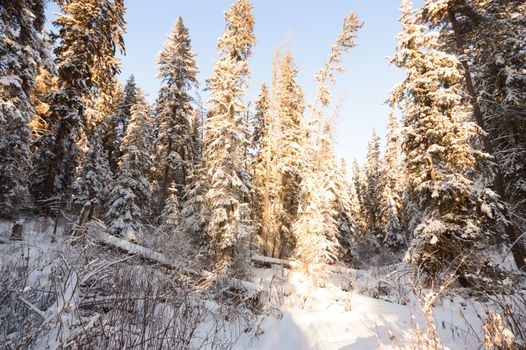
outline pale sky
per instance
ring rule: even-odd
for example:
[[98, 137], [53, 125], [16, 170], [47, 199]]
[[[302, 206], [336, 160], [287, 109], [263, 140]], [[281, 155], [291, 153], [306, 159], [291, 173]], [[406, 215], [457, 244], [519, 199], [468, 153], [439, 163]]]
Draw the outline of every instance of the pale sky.
[[[345, 157], [349, 166], [354, 156], [362, 163], [365, 158], [367, 143], [374, 128], [383, 139], [389, 107], [383, 104], [392, 88], [402, 77], [402, 72], [388, 63], [386, 57], [392, 55], [396, 46], [395, 37], [400, 30], [398, 9], [400, 0], [280, 0], [253, 0], [254, 7], [256, 44], [250, 63], [251, 79], [249, 83], [251, 89], [244, 100], [251, 101], [257, 97], [262, 82], [270, 83], [274, 50], [288, 43], [299, 69], [298, 81], [306, 93], [306, 103], [311, 103], [315, 90], [314, 76], [322, 66], [342, 27], [344, 16], [354, 10], [365, 26], [358, 32], [358, 46], [352, 49], [343, 64], [347, 71], [339, 77], [332, 97], [335, 101], [345, 97], [336, 129], [337, 135], [336, 150], [339, 156]], [[125, 35], [126, 55], [122, 57], [122, 68], [121, 81], [125, 81], [130, 74], [134, 74], [138, 84], [148, 95], [149, 102], [154, 102], [161, 83], [156, 77], [156, 56], [178, 16], [182, 16], [189, 31], [199, 70], [200, 94], [206, 100], [205, 81], [211, 75], [214, 61], [217, 57], [216, 44], [224, 29], [223, 13], [232, 4], [231, 0], [194, 0], [190, 1], [164, 0], [126, 0], [127, 35]], [[55, 5], [50, 4], [47, 11], [48, 19], [52, 20], [57, 9]]]

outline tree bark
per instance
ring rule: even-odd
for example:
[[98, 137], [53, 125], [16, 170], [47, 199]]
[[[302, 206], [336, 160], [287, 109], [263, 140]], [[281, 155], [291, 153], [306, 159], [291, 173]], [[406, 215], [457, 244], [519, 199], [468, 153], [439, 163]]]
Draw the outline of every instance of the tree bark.
[[10, 238], [12, 240], [21, 241], [23, 238], [23, 232], [24, 224], [22, 220], [17, 220], [19, 221], [16, 221], [12, 228], [12, 232]]
[[[62, 120], [60, 123], [53, 149], [53, 154], [47, 170], [48, 170], [44, 186], [44, 199], [50, 199], [54, 192], [54, 185], [56, 176], [58, 173], [58, 169], [64, 157], [64, 145], [63, 143], [66, 135], [67, 129], [66, 122]], [[48, 206], [44, 208], [44, 212], [47, 216], [50, 212], [52, 207]]]

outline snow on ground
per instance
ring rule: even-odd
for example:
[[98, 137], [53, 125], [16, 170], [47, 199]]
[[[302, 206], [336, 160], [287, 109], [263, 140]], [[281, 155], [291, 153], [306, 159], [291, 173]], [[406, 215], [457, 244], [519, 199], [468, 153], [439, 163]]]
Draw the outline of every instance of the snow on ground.
[[[255, 338], [241, 339], [237, 344], [237, 349], [358, 349], [404, 349], [419, 348], [412, 316], [414, 315], [421, 330], [424, 330], [424, 318], [417, 300], [414, 296], [409, 296], [407, 304], [403, 305], [358, 294], [356, 291], [346, 292], [340, 289], [341, 279], [335, 277], [331, 283], [322, 288], [314, 287], [312, 282], [302, 272], [293, 272], [285, 270], [285, 282], [282, 288], [287, 296], [282, 306], [282, 319], [271, 317], [264, 319], [260, 326], [263, 333]], [[478, 349], [481, 343], [482, 323], [477, 314], [482, 312], [480, 306], [457, 297], [453, 299], [445, 298], [442, 305], [435, 307], [435, 315], [438, 328], [437, 332], [444, 349]], [[259, 282], [267, 287], [274, 275], [272, 271], [257, 269], [254, 274], [264, 277]], [[373, 281], [369, 271], [354, 271], [354, 281]]]
[[[410, 282], [411, 268], [403, 264], [365, 270], [342, 269], [331, 274], [330, 281], [322, 281], [319, 272], [308, 273], [283, 269], [279, 264], [269, 268], [253, 268], [252, 283], [247, 282], [245, 288], [263, 292], [263, 314], [249, 323], [248, 329], [242, 322], [237, 325], [222, 313], [223, 308], [211, 300], [198, 301], [208, 310], [202, 314], [208, 315], [198, 329], [193, 344], [200, 344], [199, 337], [206, 335], [220, 324], [222, 328], [216, 331], [224, 334], [223, 347], [234, 342], [233, 349], [348, 349], [421, 349], [418, 341], [425, 337], [425, 319], [420, 304], [425, 292], [414, 290]], [[39, 221], [27, 222], [24, 240], [20, 242], [9, 241], [10, 224], [0, 222], [0, 254], [3, 258], [0, 267], [17, 266], [22, 259], [26, 259], [28, 275], [24, 286], [18, 293], [21, 298], [32, 297], [35, 301], [40, 294], [31, 294], [31, 290], [45, 292], [52, 288], [52, 266], [47, 260], [58, 259], [66, 253], [72, 254], [81, 247], [73, 247], [65, 242], [61, 235], [63, 228], [59, 227], [60, 235], [52, 236], [52, 225]], [[442, 297], [433, 308], [434, 322], [442, 349], [480, 349], [482, 342], [482, 325], [488, 303], [483, 304], [472, 299], [462, 297], [456, 292]], [[50, 309], [50, 303], [38, 305], [41, 310]], [[28, 317], [38, 318], [34, 312], [26, 310]], [[204, 348], [215, 348], [208, 343]], [[119, 257], [108, 255], [115, 259]]]

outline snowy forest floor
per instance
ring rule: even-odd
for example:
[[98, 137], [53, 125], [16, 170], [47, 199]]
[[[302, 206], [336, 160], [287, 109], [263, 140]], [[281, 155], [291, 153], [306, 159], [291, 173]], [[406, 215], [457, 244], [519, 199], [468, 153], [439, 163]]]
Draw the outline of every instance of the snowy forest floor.
[[[100, 235], [87, 234], [78, 241], [66, 234], [63, 224], [53, 236], [53, 223], [38, 218], [26, 221], [23, 241], [9, 241], [11, 223], [0, 222], [0, 349], [150, 348], [269, 349], [421, 349], [437, 340], [442, 349], [480, 349], [484, 341], [483, 327], [489, 311], [500, 313], [507, 304], [509, 312], [503, 320], [516, 319], [499, 329], [502, 337], [523, 333], [526, 293], [523, 276], [509, 277], [516, 287], [513, 293], [498, 295], [478, 294], [456, 287], [442, 291], [417, 289], [411, 284], [412, 268], [402, 263], [363, 270], [344, 268], [331, 268], [328, 279], [323, 281], [323, 271], [290, 270], [277, 263], [266, 267], [251, 265], [250, 278], [238, 279], [202, 273], [180, 252], [176, 260], [174, 252], [148, 257], [154, 250], [137, 251], [131, 254], [101, 242]], [[427, 302], [437, 294], [441, 294], [428, 309]], [[167, 259], [165, 264], [154, 264], [155, 260]], [[160, 245], [152, 243], [152, 249]]]

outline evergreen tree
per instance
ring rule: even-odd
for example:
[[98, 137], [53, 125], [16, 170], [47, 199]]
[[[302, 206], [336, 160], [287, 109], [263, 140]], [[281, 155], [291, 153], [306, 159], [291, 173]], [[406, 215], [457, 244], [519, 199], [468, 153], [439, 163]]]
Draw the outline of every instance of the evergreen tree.
[[123, 138], [126, 133], [127, 127], [131, 118], [131, 111], [132, 107], [136, 104], [137, 100], [137, 92], [138, 88], [136, 84], [134, 75], [132, 73], [127, 80], [123, 90], [123, 97], [118, 106], [118, 112], [116, 116], [117, 122], [115, 123], [116, 141], [117, 145], [121, 145], [119, 141]]
[[47, 68], [42, 64], [39, 68], [35, 81], [35, 85], [32, 94], [32, 104], [34, 107], [35, 112], [29, 124], [32, 135], [33, 142], [32, 147], [33, 152], [36, 152], [41, 146], [42, 136], [47, 134], [55, 123], [55, 121], [51, 120], [50, 107], [48, 97], [56, 91], [57, 81], [57, 77]]
[[380, 155], [380, 140], [373, 129], [372, 138], [368, 144], [367, 153], [367, 163], [365, 167], [365, 190], [363, 202], [363, 206], [366, 214], [366, 233], [376, 236], [381, 243], [384, 238], [381, 222], [382, 218], [382, 195], [384, 184], [384, 175], [382, 171]]
[[42, 183], [37, 183], [37, 192], [46, 200], [57, 194], [57, 190], [64, 192], [68, 187], [78, 161], [79, 155], [77, 144], [84, 132], [84, 128], [88, 123], [85, 100], [94, 100], [99, 97], [99, 89], [113, 80], [115, 74], [119, 72], [119, 63], [115, 56], [117, 48], [123, 50], [122, 33], [124, 29], [123, 11], [124, 12], [123, 0], [81, 0], [73, 0], [59, 3], [62, 13], [58, 15], [54, 23], [59, 29], [60, 42], [55, 51], [55, 63], [57, 68], [59, 85], [56, 92], [50, 97], [51, 114], [59, 123], [49, 132], [50, 148], [39, 150], [43, 153], [51, 155], [46, 157], [45, 172]]
[[210, 221], [210, 212], [207, 204], [206, 197], [209, 188], [206, 178], [206, 173], [202, 163], [197, 163], [189, 177], [189, 182], [180, 214], [180, 218], [182, 230], [198, 244], [206, 244], [209, 240], [206, 231]]
[[80, 214], [79, 226], [81, 227], [95, 215], [97, 211], [107, 203], [112, 181], [112, 175], [105, 152], [102, 145], [102, 129], [99, 125], [95, 131], [94, 135], [90, 139], [88, 147], [81, 164], [81, 168], [78, 172], [79, 175], [75, 182], [73, 187], [75, 195], [73, 203], [80, 208]]
[[365, 204], [366, 182], [364, 169], [360, 166], [356, 159], [353, 159], [352, 170], [351, 195], [351, 209], [352, 215], [357, 226], [358, 231], [363, 235], [366, 233], [367, 227], [367, 217], [365, 209]]
[[[127, 81], [124, 90], [118, 81], [114, 84], [112, 98], [114, 105], [109, 116], [105, 118], [103, 122], [104, 126], [104, 134], [103, 140], [104, 148], [108, 154], [108, 160], [112, 174], [116, 175], [118, 171], [118, 163], [121, 155], [119, 150], [122, 139], [124, 135], [124, 128], [127, 124], [131, 115], [131, 107], [135, 102], [135, 83], [131, 76]], [[132, 89], [130, 92], [130, 84]], [[133, 95], [129, 96], [131, 92]]]
[[276, 149], [274, 133], [275, 122], [271, 108], [269, 92], [267, 86], [263, 83], [259, 98], [256, 104], [256, 111], [253, 122], [252, 146], [255, 152], [252, 168], [253, 168], [253, 188], [254, 192], [253, 205], [253, 216], [259, 233], [261, 246], [264, 255], [269, 256], [273, 255], [273, 247], [276, 241], [276, 219], [273, 213], [278, 195], [277, 181], [278, 179], [274, 166], [276, 161]]
[[210, 213], [210, 220], [207, 228], [216, 262], [219, 266], [230, 261], [242, 247], [242, 241], [248, 238], [252, 231], [252, 224], [249, 215], [250, 181], [244, 150], [248, 143], [242, 118], [246, 108], [241, 98], [245, 93], [246, 80], [249, 75], [247, 59], [251, 56], [255, 38], [253, 32], [254, 21], [251, 11], [252, 5], [245, 0], [240, 0], [233, 4], [225, 14], [226, 24], [224, 35], [218, 40], [220, 59], [216, 62], [212, 76], [208, 81], [210, 92], [210, 108], [205, 125], [205, 139], [203, 156], [209, 187], [205, 197]]
[[320, 178], [321, 172], [316, 172], [309, 168], [305, 177], [301, 184], [300, 203], [296, 220], [293, 225], [293, 232], [296, 238], [295, 253], [300, 260], [310, 264], [320, 264], [322, 265], [336, 261], [338, 252], [338, 240], [337, 235], [338, 227], [335, 219], [336, 213], [331, 209], [332, 194], [323, 187], [323, 178]]
[[522, 131], [526, 126], [524, 115], [526, 108], [526, 53], [524, 49], [526, 41], [526, 6], [523, 1], [481, 0], [453, 0], [443, 3], [426, 0], [422, 9], [422, 20], [431, 27], [440, 31], [440, 40], [447, 52], [453, 54], [460, 60], [467, 93], [473, 108], [473, 116], [477, 124], [485, 131], [487, 136], [483, 137], [484, 150], [494, 156], [497, 166], [494, 182], [495, 191], [509, 204], [504, 213], [506, 217], [499, 223], [504, 227], [510, 243], [515, 243], [511, 249], [518, 268], [526, 268], [526, 240], [519, 238], [526, 227], [526, 221], [520, 218], [526, 217], [526, 137]]
[[[323, 121], [325, 110], [331, 103], [329, 86], [335, 83], [335, 73], [345, 71], [340, 64], [343, 58], [343, 54], [355, 46], [356, 30], [362, 26], [354, 13], [345, 17], [343, 29], [331, 51], [325, 64], [316, 77], [318, 88], [312, 111], [310, 123], [305, 129], [304, 140], [304, 151], [301, 177], [302, 175], [299, 208], [293, 228], [294, 237], [297, 241], [296, 252], [306, 262], [316, 261], [323, 264], [331, 262], [337, 258], [336, 254], [341, 251], [340, 242], [343, 237], [339, 235], [342, 221], [348, 219], [345, 206], [347, 205], [346, 191], [341, 191], [341, 187], [347, 187], [340, 183], [336, 185], [338, 166], [333, 154], [330, 136], [330, 128], [332, 120]], [[280, 98], [284, 99], [281, 93]]]
[[[350, 188], [345, 173], [344, 164], [340, 164], [334, 154], [333, 146], [331, 136], [331, 126], [329, 122], [325, 122], [324, 133], [322, 134], [319, 155], [321, 162], [321, 166], [318, 171], [322, 177], [322, 186], [328, 195], [327, 200], [328, 210], [331, 214], [332, 218], [336, 224], [334, 233], [327, 232], [327, 238], [333, 242], [337, 242], [336, 246], [339, 259], [349, 261], [351, 257], [352, 238], [355, 233], [356, 228], [352, 218], [351, 207]], [[337, 241], [333, 241], [336, 237]]]
[[[292, 231], [292, 227], [297, 217], [298, 210], [301, 193], [300, 186], [303, 179], [306, 157], [305, 152], [307, 133], [304, 118], [304, 101], [303, 92], [296, 80], [298, 72], [291, 53], [287, 52], [282, 61], [280, 68], [277, 94], [278, 98], [277, 108], [278, 112], [279, 138], [278, 160], [276, 166], [279, 173], [279, 186], [280, 190], [278, 202], [279, 206], [277, 214], [279, 236], [278, 243], [274, 245], [272, 255], [283, 258], [291, 253], [295, 244], [295, 236]], [[311, 196], [305, 193], [305, 200]]]
[[161, 214], [161, 225], [163, 229], [168, 231], [173, 232], [180, 229], [180, 206], [178, 198], [177, 190], [176, 185], [172, 184], [169, 189], [170, 194], [167, 199], [166, 203]]
[[199, 164], [202, 158], [203, 144], [203, 126], [204, 112], [202, 113], [199, 111], [194, 109], [192, 114], [191, 125], [191, 139], [193, 150], [192, 159], [194, 160], [194, 164]]
[[45, 19], [44, 14], [44, 1], [38, 0], [4, 0], [0, 6], [0, 138], [0, 200], [2, 204], [0, 208], [0, 217], [11, 217], [16, 216], [29, 197], [29, 176], [31, 168], [31, 132], [29, 127], [34, 111], [31, 101], [31, 96], [37, 73], [38, 65], [41, 61], [43, 49], [43, 43], [40, 36]]
[[157, 105], [158, 113], [159, 133], [157, 143], [157, 158], [159, 170], [160, 196], [159, 211], [161, 212], [169, 193], [169, 187], [174, 181], [180, 195], [184, 195], [188, 181], [188, 176], [195, 162], [192, 135], [192, 119], [194, 115], [194, 110], [191, 104], [192, 99], [189, 93], [190, 88], [197, 86], [197, 67], [194, 59], [195, 55], [191, 50], [191, 45], [188, 30], [184, 25], [181, 16], [176, 22], [171, 33], [168, 37], [168, 41], [164, 43], [165, 48], [158, 54], [158, 77], [162, 78], [163, 84]]
[[[36, 80], [35, 88], [33, 91], [32, 103], [35, 107], [35, 113], [30, 123], [30, 127], [32, 132], [32, 159], [33, 167], [31, 175], [32, 191], [33, 198], [40, 198], [42, 193], [35, 184], [41, 184], [45, 181], [46, 173], [46, 164], [52, 155], [53, 135], [52, 131], [56, 128], [60, 121], [51, 111], [51, 105], [50, 97], [57, 92], [58, 84], [58, 79], [53, 64], [48, 68], [41, 64]], [[43, 204], [37, 201], [37, 205]]]
[[402, 199], [403, 191], [403, 177], [401, 157], [400, 130], [397, 119], [394, 113], [390, 113], [388, 119], [387, 130], [386, 149], [382, 165], [382, 171], [384, 182], [381, 205], [382, 209], [382, 230], [384, 233], [383, 243], [392, 250], [397, 250], [405, 246], [406, 240], [404, 233], [403, 214], [403, 203]]
[[419, 268], [418, 272], [428, 281], [435, 279], [439, 273], [454, 274], [461, 277], [461, 282], [467, 282], [475, 274], [480, 263], [480, 245], [488, 232], [486, 223], [494, 214], [495, 193], [485, 187], [484, 179], [474, 177], [480, 173], [481, 161], [488, 156], [476, 150], [473, 145], [482, 132], [474, 123], [470, 122], [471, 109], [466, 100], [460, 63], [456, 58], [438, 49], [437, 37], [422, 24], [420, 15], [412, 10], [409, 2], [404, 1], [401, 7], [403, 31], [397, 36], [399, 43], [392, 62], [408, 71], [404, 81], [393, 90], [392, 100], [402, 107], [404, 128], [402, 145], [406, 158], [406, 170], [414, 196], [422, 212], [422, 218], [414, 233], [414, 238], [406, 258]]
[[136, 97], [137, 101], [131, 111], [132, 115], [121, 145], [122, 157], [119, 166], [119, 172], [110, 196], [110, 204], [108, 212], [108, 230], [111, 234], [124, 237], [130, 240], [136, 239], [135, 233], [141, 229], [141, 222], [147, 215], [151, 201], [150, 195], [151, 191], [148, 176], [151, 167], [152, 125], [152, 119], [149, 106], [146, 102], [141, 91], [137, 90]]

